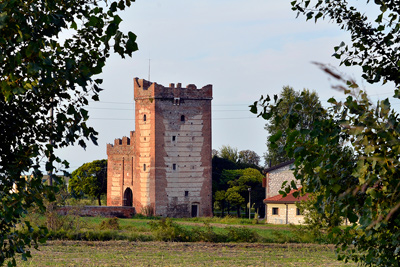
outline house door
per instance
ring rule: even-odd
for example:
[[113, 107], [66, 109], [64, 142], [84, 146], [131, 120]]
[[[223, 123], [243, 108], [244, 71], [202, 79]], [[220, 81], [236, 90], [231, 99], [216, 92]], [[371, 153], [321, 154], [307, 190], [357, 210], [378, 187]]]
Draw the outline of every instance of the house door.
[[198, 204], [193, 204], [191, 210], [191, 217], [198, 217]]
[[133, 203], [133, 194], [131, 189], [129, 188], [128, 187], [125, 191], [123, 201], [123, 206], [127, 206], [132, 207]]

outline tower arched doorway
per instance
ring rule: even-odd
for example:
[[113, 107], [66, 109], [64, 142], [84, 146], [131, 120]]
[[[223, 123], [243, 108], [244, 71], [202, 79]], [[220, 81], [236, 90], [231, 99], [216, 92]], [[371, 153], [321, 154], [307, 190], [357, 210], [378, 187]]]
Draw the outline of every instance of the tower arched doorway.
[[123, 206], [127, 206], [132, 207], [133, 205], [133, 194], [131, 189], [129, 188], [127, 188], [124, 193], [123, 202]]

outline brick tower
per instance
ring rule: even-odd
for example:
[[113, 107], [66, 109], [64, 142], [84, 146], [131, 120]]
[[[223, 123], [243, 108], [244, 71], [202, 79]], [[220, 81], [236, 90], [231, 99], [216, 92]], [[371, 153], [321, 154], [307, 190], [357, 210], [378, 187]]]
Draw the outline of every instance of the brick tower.
[[211, 111], [212, 89], [211, 84], [199, 89], [192, 84], [182, 88], [179, 82], [176, 87], [173, 83], [167, 87], [141, 79], [134, 78], [135, 120], [135, 131], [130, 133], [130, 137], [115, 140], [113, 145], [107, 144], [108, 164], [108, 181], [107, 206], [134, 206], [139, 213], [150, 213], [163, 216], [176, 217], [212, 216], [211, 183], [212, 168], [211, 155]]

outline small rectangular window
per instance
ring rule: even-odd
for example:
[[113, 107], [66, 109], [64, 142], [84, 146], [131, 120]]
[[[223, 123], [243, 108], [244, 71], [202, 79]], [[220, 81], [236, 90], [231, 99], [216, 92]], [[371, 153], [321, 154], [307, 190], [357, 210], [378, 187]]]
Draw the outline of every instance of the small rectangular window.
[[272, 210], [272, 215], [279, 215], [279, 208], [275, 207], [273, 207]]
[[185, 197], [188, 197], [189, 195], [189, 191], [185, 191]]
[[176, 136], [172, 136], [172, 141], [175, 142], [176, 140]]
[[144, 114], [143, 117], [143, 121], [146, 121], [147, 119], [146, 114]]
[[301, 212], [302, 211], [298, 208], [296, 208], [296, 215], [302, 215]]
[[176, 170], [176, 164], [173, 164], [173, 170]]
[[146, 164], [143, 164], [143, 171], [146, 171]]

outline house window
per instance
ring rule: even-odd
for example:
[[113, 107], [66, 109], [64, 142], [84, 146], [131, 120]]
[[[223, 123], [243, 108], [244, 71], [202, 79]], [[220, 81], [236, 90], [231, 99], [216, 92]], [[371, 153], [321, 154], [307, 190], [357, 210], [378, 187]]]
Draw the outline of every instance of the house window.
[[279, 208], [275, 207], [273, 207], [272, 210], [272, 215], [279, 215]]
[[185, 120], [185, 116], [183, 115], [181, 115], [181, 121], [184, 122]]
[[172, 141], [175, 142], [176, 140], [176, 136], [172, 136]]
[[302, 215], [301, 210], [298, 208], [296, 208], [296, 215]]
[[173, 170], [176, 170], [176, 164], [174, 162], [173, 166]]
[[188, 197], [189, 195], [189, 191], [185, 191], [185, 197]]
[[143, 116], [143, 121], [146, 121], [147, 118], [145, 113]]
[[143, 164], [143, 171], [146, 171], [146, 164]]

